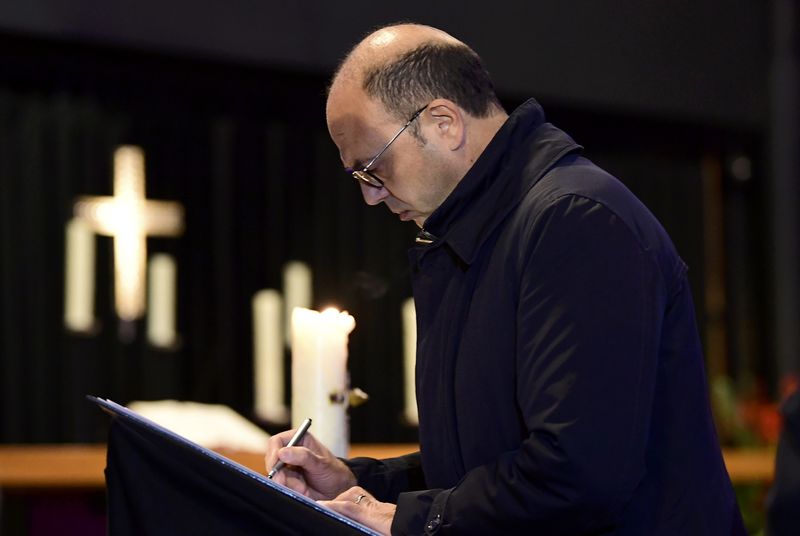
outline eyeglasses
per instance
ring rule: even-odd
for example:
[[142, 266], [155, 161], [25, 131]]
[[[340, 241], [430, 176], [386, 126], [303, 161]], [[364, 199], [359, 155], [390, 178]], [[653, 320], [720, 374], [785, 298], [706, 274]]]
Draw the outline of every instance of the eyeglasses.
[[357, 180], [371, 187], [378, 188], [382, 188], [384, 185], [383, 181], [371, 172], [369, 170], [379, 158], [392, 144], [420, 115], [428, 106], [427, 104], [415, 112], [412, 116], [405, 124], [388, 142], [361, 170], [355, 170], [349, 167], [345, 171], [350, 174]]

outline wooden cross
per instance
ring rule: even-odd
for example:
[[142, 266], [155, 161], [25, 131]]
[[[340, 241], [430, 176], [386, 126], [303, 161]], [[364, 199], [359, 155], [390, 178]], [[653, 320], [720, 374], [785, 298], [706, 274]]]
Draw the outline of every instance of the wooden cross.
[[121, 320], [130, 321], [142, 317], [145, 307], [146, 236], [179, 236], [183, 231], [183, 209], [180, 203], [174, 202], [149, 200], [145, 198], [144, 154], [141, 148], [134, 146], [119, 146], [114, 153], [114, 177], [113, 196], [82, 197], [74, 205], [74, 215], [87, 222], [96, 234], [114, 237], [115, 307]]

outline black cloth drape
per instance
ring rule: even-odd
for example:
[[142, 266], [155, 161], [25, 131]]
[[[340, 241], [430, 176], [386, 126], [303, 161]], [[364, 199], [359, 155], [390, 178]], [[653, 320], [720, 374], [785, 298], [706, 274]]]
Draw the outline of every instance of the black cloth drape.
[[329, 535], [353, 535], [361, 532], [312, 510], [310, 506], [300, 503], [269, 489], [263, 484], [184, 445], [166, 439], [115, 418], [110, 428], [106, 475], [108, 511], [108, 533], [116, 536], [173, 534], [214, 535], [228, 534], [261, 536], [267, 534], [292, 535], [324, 534]]

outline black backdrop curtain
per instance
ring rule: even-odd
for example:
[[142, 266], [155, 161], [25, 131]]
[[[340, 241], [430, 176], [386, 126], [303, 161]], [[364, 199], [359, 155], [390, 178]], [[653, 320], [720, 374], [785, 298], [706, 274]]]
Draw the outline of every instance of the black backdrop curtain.
[[[102, 441], [108, 420], [82, 399], [89, 392], [124, 403], [136, 399], [176, 398], [227, 404], [252, 418], [252, 344], [250, 299], [259, 288], [281, 288], [281, 269], [288, 260], [303, 260], [312, 266], [315, 307], [333, 304], [352, 312], [358, 324], [350, 339], [351, 384], [364, 388], [372, 398], [365, 406], [350, 410], [353, 441], [415, 441], [415, 429], [402, 424], [401, 301], [410, 295], [405, 252], [413, 240], [415, 226], [399, 223], [387, 210], [365, 207], [355, 184], [342, 173], [339, 158], [323, 124], [326, 77], [269, 68], [165, 57], [153, 54], [0, 35], [0, 353], [0, 442]], [[180, 201], [186, 209], [186, 232], [178, 239], [148, 238], [148, 252], [170, 252], [178, 262], [178, 349], [157, 350], [146, 344], [141, 321], [132, 342], [120, 342], [114, 312], [111, 238], [97, 238], [96, 330], [88, 336], [69, 333], [63, 328], [64, 232], [76, 196], [111, 194], [113, 148], [122, 143], [142, 146], [145, 152], [148, 198]], [[605, 117], [551, 113], [554, 120], [588, 148], [587, 154], [620, 175], [664, 222], [690, 267], [701, 320], [703, 275], [701, 142], [676, 128], [642, 134], [628, 124], [611, 122]], [[522, 99], [506, 100], [510, 109]]]
[[[261, 288], [281, 288], [281, 271], [285, 262], [298, 259], [312, 265], [316, 306], [335, 304], [352, 312], [358, 323], [350, 344], [352, 382], [368, 391], [373, 400], [352, 412], [354, 436], [413, 439], [413, 431], [398, 427], [402, 407], [400, 302], [410, 294], [404, 254], [415, 230], [398, 224], [386, 211], [365, 209], [356, 185], [345, 176], [324, 125], [324, 77], [238, 66], [171, 60], [156, 56], [6, 38], [0, 71], [0, 230], [2, 293], [2, 342], [0, 348], [0, 440], [5, 442], [94, 441], [103, 439], [108, 423], [82, 400], [84, 394], [95, 393], [124, 402], [135, 399], [176, 398], [225, 403], [249, 417], [252, 409], [252, 344], [250, 299]], [[113, 149], [121, 143], [140, 145], [145, 150], [147, 198], [177, 200], [185, 206], [186, 230], [180, 239], [148, 238], [148, 254], [167, 251], [176, 257], [178, 268], [178, 328], [182, 344], [174, 351], [157, 350], [146, 344], [141, 321], [134, 340], [121, 343], [113, 309], [112, 239], [97, 237], [96, 314], [100, 324], [92, 335], [76, 335], [63, 329], [64, 229], [77, 195], [111, 195]]]

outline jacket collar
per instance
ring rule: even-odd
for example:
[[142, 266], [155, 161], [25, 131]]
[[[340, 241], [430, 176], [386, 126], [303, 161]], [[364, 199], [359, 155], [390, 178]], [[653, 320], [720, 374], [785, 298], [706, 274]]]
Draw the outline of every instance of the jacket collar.
[[431, 249], [447, 244], [464, 263], [471, 264], [481, 247], [497, 226], [520, 201], [528, 190], [564, 155], [582, 148], [571, 139], [567, 134], [546, 122], [543, 109], [534, 99], [530, 99], [512, 113], [471, 168], [443, 203], [429, 217], [417, 240], [417, 244], [425, 244], [420, 237], [431, 239], [432, 243], [426, 247]]

